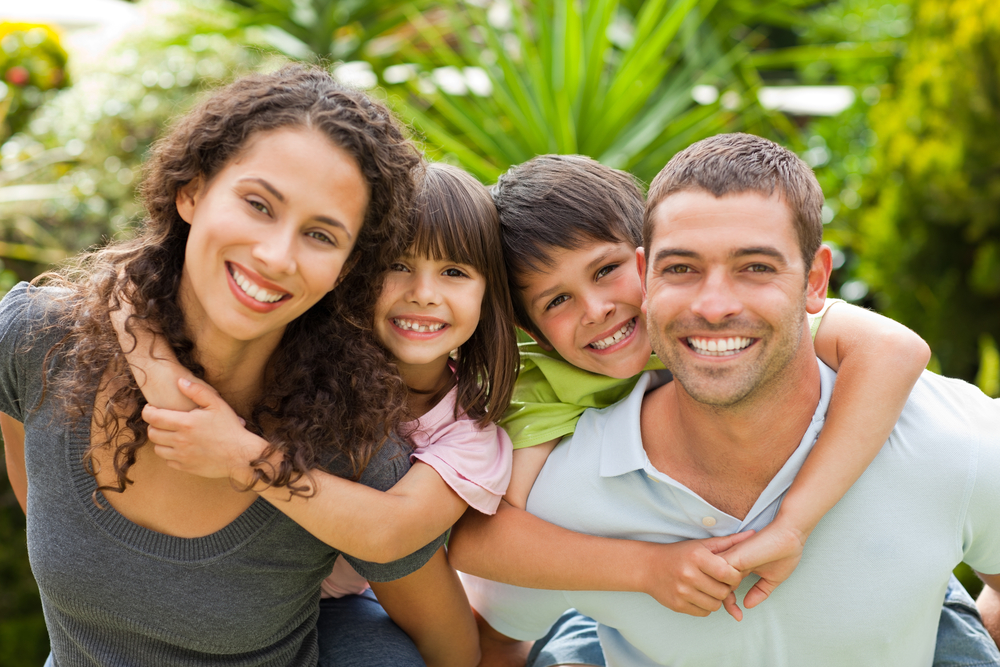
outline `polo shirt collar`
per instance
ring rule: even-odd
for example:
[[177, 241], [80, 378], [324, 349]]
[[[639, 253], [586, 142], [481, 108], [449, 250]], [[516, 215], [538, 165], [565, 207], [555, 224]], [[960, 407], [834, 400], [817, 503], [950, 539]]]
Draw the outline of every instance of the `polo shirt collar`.
[[[647, 371], [641, 376], [632, 392], [620, 402], [609, 408], [602, 436], [600, 468], [600, 477], [613, 477], [652, 467], [642, 445], [640, 421], [642, 402], [645, 394], [671, 380], [670, 371]], [[810, 451], [823, 426], [837, 374], [817, 358], [820, 373], [821, 395], [812, 419], [797, 449], [775, 477], [773, 486], [787, 488]]]

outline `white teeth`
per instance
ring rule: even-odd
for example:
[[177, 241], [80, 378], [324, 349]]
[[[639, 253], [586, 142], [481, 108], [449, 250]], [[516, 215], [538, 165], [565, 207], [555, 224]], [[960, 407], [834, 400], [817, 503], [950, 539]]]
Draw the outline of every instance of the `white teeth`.
[[730, 356], [746, 348], [753, 342], [753, 338], [737, 337], [732, 337], [723, 339], [707, 338], [696, 338], [690, 337], [686, 339], [691, 348], [695, 350], [696, 352], [710, 356]]
[[589, 347], [599, 350], [605, 349], [631, 334], [635, 326], [635, 317], [627, 322], [617, 331], [611, 335], [601, 340], [590, 343]]
[[230, 265], [230, 272], [234, 280], [244, 293], [248, 296], [259, 302], [266, 303], [273, 303], [282, 299], [286, 295], [272, 292], [261, 287], [247, 278], [234, 267]]
[[436, 332], [444, 328], [447, 324], [441, 323], [423, 324], [415, 321], [399, 318], [395, 318], [391, 321], [399, 328], [405, 330], [425, 333], [428, 332]]

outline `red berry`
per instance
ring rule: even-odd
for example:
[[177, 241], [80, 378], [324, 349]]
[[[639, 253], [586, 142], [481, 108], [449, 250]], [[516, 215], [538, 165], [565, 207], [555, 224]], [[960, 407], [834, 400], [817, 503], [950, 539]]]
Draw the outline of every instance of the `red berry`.
[[24, 86], [29, 82], [30, 76], [28, 70], [21, 66], [15, 66], [7, 70], [5, 77], [9, 83], [19, 86]]

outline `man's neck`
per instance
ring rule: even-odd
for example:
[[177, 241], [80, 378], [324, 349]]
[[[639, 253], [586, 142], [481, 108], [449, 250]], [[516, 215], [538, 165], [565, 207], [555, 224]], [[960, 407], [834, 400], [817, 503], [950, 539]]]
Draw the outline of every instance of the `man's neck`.
[[756, 500], [798, 446], [812, 419], [820, 398], [820, 376], [814, 353], [809, 345], [808, 354], [798, 354], [783, 374], [767, 387], [760, 387], [736, 406], [718, 407], [696, 402], [675, 380], [647, 394], [643, 401], [641, 420], [643, 445], [653, 466], [685, 485], [715, 507], [737, 518], [744, 519]]

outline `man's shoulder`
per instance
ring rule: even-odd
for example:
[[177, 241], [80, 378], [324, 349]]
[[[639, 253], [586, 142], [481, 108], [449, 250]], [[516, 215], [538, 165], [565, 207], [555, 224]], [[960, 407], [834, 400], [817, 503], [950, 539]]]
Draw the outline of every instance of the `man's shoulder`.
[[915, 438], [947, 435], [956, 438], [979, 438], [984, 435], [997, 433], [1000, 428], [1000, 401], [987, 396], [977, 387], [962, 380], [942, 376], [925, 371], [915, 385], [893, 432]]

